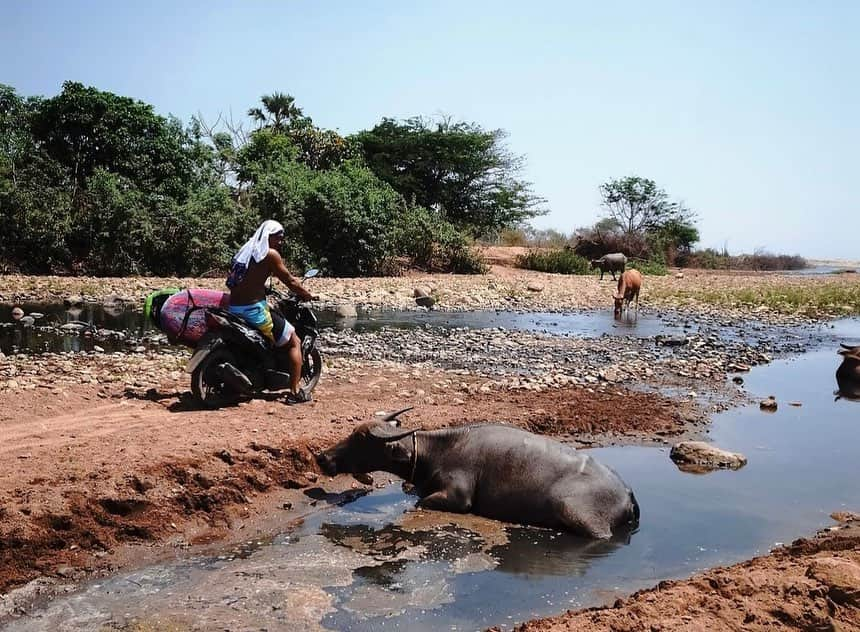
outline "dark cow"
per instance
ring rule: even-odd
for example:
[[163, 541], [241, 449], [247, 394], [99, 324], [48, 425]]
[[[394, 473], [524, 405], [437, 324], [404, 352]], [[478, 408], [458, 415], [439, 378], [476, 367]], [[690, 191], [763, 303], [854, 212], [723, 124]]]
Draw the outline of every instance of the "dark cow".
[[850, 346], [842, 344], [842, 349], [838, 350], [838, 353], [843, 356], [843, 360], [836, 372], [836, 377], [838, 388], [839, 388], [837, 397], [843, 397], [847, 399], [860, 400], [860, 345], [856, 346]]
[[400, 429], [396, 418], [400, 411], [383, 420], [361, 424], [347, 438], [316, 457], [325, 474], [349, 473], [358, 474], [381, 470], [393, 473], [413, 484], [421, 497], [418, 505], [423, 508], [462, 513], [473, 513], [498, 520], [555, 528], [594, 538], [610, 538], [614, 531], [628, 531], [638, 524], [639, 508], [633, 493], [613, 470], [597, 462], [590, 456], [546, 437], [505, 425], [476, 425], [431, 431]]
[[591, 261], [591, 268], [600, 268], [600, 280], [602, 280], [605, 272], [611, 272], [613, 280], [616, 280], [615, 272], [623, 273], [625, 269], [627, 261], [627, 257], [622, 253], [612, 253], [604, 255], [598, 259]]

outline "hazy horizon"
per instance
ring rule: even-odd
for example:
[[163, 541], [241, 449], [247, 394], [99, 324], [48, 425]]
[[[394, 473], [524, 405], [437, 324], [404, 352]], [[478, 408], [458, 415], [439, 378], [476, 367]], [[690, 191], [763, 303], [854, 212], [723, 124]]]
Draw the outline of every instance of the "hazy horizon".
[[166, 2], [161, 0], [143, 6], [103, 2], [38, 2], [6, 5], [0, 34], [0, 79], [25, 95], [55, 95], [68, 79], [151, 103], [161, 115], [174, 114], [187, 123], [198, 111], [211, 121], [221, 112], [240, 117], [267, 92], [289, 92], [318, 125], [347, 134], [374, 126], [383, 116], [399, 118], [440, 113], [507, 131], [510, 150], [526, 157], [525, 176], [548, 202], [550, 213], [532, 224], [568, 232], [600, 218], [598, 185], [610, 179], [632, 175], [646, 176], [697, 212], [702, 246], [748, 254], [758, 249], [816, 259], [857, 260], [860, 210], [852, 184], [858, 171], [860, 88], [856, 79], [860, 47], [854, 32], [860, 13], [860, 3], [839, 2], [773, 7], [740, 2], [698, 7], [679, 2], [590, 4], [549, 2], [511, 4], [482, 2], [405, 5], [374, 1], [359, 5], [322, 2], [312, 4]]

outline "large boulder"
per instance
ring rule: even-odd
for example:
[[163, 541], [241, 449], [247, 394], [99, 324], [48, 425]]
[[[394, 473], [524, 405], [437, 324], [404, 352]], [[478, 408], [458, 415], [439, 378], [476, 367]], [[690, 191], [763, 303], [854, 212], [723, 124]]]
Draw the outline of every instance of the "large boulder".
[[413, 291], [413, 297], [415, 298], [416, 304], [422, 307], [430, 308], [434, 306], [436, 301], [432, 294], [432, 288], [429, 286], [416, 286]]
[[695, 472], [705, 472], [717, 469], [738, 469], [747, 463], [746, 457], [742, 454], [725, 451], [705, 442], [699, 441], [685, 441], [677, 444], [671, 449], [670, 457], [681, 470]]

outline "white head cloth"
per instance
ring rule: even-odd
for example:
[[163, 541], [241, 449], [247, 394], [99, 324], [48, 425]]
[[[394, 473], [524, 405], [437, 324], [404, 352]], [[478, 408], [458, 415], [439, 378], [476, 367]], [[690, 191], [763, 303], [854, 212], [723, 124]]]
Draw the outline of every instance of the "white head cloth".
[[275, 234], [284, 232], [283, 226], [278, 222], [274, 220], [265, 220], [258, 228], [254, 234], [242, 247], [233, 258], [232, 264], [241, 264], [245, 266], [249, 265], [251, 259], [258, 263], [264, 259], [268, 253], [269, 249], [269, 236]]

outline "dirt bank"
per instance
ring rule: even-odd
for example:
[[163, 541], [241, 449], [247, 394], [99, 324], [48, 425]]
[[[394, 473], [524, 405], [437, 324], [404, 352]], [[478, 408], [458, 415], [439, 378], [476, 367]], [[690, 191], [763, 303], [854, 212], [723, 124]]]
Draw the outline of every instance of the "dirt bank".
[[9, 465], [0, 475], [0, 592], [41, 575], [75, 577], [83, 571], [115, 567], [124, 563], [126, 544], [179, 546], [222, 538], [241, 521], [255, 516], [275, 515], [286, 524], [293, 512], [283, 510], [283, 491], [336, 486], [320, 476], [311, 453], [345, 436], [356, 423], [371, 418], [377, 411], [417, 405], [405, 422], [429, 428], [475, 422], [503, 420], [545, 434], [577, 434], [583, 443], [645, 440], [684, 432], [697, 417], [694, 409], [657, 395], [633, 394], [621, 387], [606, 392], [570, 387], [541, 392], [519, 391], [483, 393], [462, 386], [470, 378], [441, 371], [388, 364], [362, 367], [333, 363], [310, 405], [288, 407], [278, 401], [255, 400], [221, 411], [196, 410], [188, 399], [186, 376], [176, 368], [177, 358], [155, 356], [119, 373], [115, 383], [91, 383], [84, 363], [95, 361], [92, 356], [76, 355], [64, 371], [75, 378], [66, 382], [56, 366], [57, 383], [27, 379], [26, 389], [0, 391], [0, 458]]
[[567, 613], [557, 617], [535, 620], [515, 627], [516, 632], [557, 632], [568, 630], [627, 632], [646, 630], [661, 631], [724, 631], [780, 629], [834, 631], [860, 630], [860, 515], [853, 520], [810, 538], [800, 539], [767, 555], [726, 568], [718, 568], [682, 581], [664, 581], [654, 588], [639, 592], [608, 607]]

